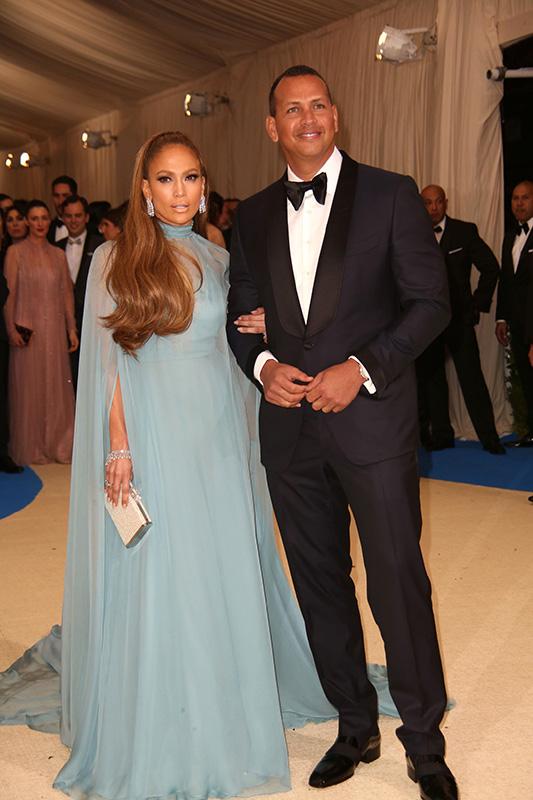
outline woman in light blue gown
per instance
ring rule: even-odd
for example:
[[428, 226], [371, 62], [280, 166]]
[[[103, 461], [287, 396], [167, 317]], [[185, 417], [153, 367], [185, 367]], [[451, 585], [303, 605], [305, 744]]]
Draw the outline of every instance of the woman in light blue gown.
[[[142, 264], [131, 289], [121, 282], [130, 266], [127, 260], [117, 278], [113, 266], [126, 250], [109, 241], [97, 250], [90, 271], [83, 330], [73, 464], [62, 638], [57, 628], [0, 677], [0, 723], [25, 722], [50, 731], [57, 717], [57, 685], [43, 677], [43, 670], [53, 676], [61, 649], [61, 737], [72, 753], [54, 783], [64, 794], [89, 800], [193, 800], [284, 791], [290, 788], [284, 729], [337, 716], [321, 689], [298, 611], [278, 559], [264, 477], [258, 461], [255, 388], [242, 382], [225, 338], [227, 253], [194, 231], [204, 216], [197, 209], [208, 187], [199, 152], [182, 134], [172, 133], [152, 137], [138, 153], [124, 242], [150, 238], [157, 264], [166, 263], [168, 285], [174, 286], [176, 268], [193, 301], [191, 324], [176, 325], [155, 270]], [[106, 469], [111, 493], [126, 492], [133, 468], [135, 485], [154, 522], [138, 546], [126, 550], [104, 506], [104, 462], [112, 448], [131, 451], [131, 458], [117, 458]], [[143, 324], [128, 328], [127, 303], [142, 306]]]

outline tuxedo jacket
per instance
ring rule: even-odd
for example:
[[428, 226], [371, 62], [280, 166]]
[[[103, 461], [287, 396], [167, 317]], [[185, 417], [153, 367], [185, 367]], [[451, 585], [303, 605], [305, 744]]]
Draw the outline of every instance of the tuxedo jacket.
[[[80, 263], [80, 266], [76, 280], [74, 284], [74, 297], [76, 324], [79, 333], [81, 330], [87, 282], [91, 261], [95, 250], [104, 240], [101, 235], [88, 233], [85, 242]], [[68, 238], [55, 243], [59, 247], [65, 251], [68, 240]]]
[[533, 291], [533, 230], [530, 231], [522, 250], [516, 273], [513, 265], [512, 250], [515, 239], [514, 229], [505, 235], [502, 248], [502, 269], [498, 294], [496, 318], [507, 321], [512, 327], [518, 328], [520, 335], [524, 334], [526, 340], [532, 341], [533, 328], [531, 317], [533, 309], [533, 299], [531, 295]]
[[[52, 221], [47, 235], [48, 241], [54, 245], [64, 240], [60, 239], [57, 243], [55, 239], [56, 231], [59, 225], [60, 220], [56, 216]], [[65, 240], [68, 235], [68, 231], [65, 224], [62, 222], [61, 228], [64, 235]]]
[[[449, 285], [452, 320], [472, 325], [478, 312], [490, 312], [492, 298], [498, 281], [500, 270], [498, 262], [490, 247], [481, 239], [475, 224], [452, 218], [447, 215], [444, 231], [439, 243], [445, 259]], [[473, 293], [471, 289], [471, 278], [472, 264], [480, 273], [477, 287]]]
[[[445, 327], [450, 317], [445, 263], [414, 182], [410, 178], [359, 164], [345, 154], [317, 267], [307, 325], [302, 317], [291, 264], [287, 217], [287, 201], [282, 178], [240, 204], [233, 229], [227, 335], [238, 363], [252, 381], [255, 360], [261, 351], [269, 348], [279, 361], [297, 366], [311, 376], [354, 355], [365, 365], [378, 391], [371, 395], [363, 387], [356, 398], [344, 411], [324, 417], [339, 445], [352, 463], [363, 464], [382, 460], [411, 451], [417, 444], [417, 405], [414, 360]], [[281, 469], [289, 463], [303, 420], [304, 409], [285, 409], [267, 402], [263, 396], [260, 411], [260, 433], [263, 464]], [[259, 305], [265, 306], [268, 344], [259, 336], [238, 333], [232, 321], [242, 313], [248, 313]]]

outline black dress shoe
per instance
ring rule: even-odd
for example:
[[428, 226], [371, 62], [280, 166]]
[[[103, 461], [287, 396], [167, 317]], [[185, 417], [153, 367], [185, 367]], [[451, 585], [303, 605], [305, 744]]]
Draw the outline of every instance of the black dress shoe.
[[510, 448], [522, 448], [533, 447], [533, 435], [527, 434], [519, 439], [506, 443], [506, 446]]
[[338, 784], [352, 777], [357, 766], [360, 762], [371, 763], [380, 757], [381, 738], [378, 734], [370, 738], [361, 749], [355, 737], [339, 736], [334, 744], [317, 765], [309, 777], [309, 785], [315, 788], [324, 788]]
[[6, 455], [7, 456], [0, 457], [0, 472], [3, 472], [13, 474], [23, 473], [23, 467], [19, 466], [12, 460], [10, 456]]
[[494, 440], [490, 440], [483, 443], [483, 449], [491, 454], [497, 455], [501, 455], [506, 454], [506, 451], [498, 439]]
[[441, 755], [407, 755], [407, 771], [409, 778], [418, 784], [421, 800], [458, 800], [458, 791], [456, 781]]

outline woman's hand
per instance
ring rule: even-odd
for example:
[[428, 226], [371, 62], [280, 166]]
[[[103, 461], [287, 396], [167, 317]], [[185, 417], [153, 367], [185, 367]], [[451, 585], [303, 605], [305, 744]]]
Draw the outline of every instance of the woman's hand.
[[68, 338], [70, 343], [70, 347], [68, 348], [68, 352], [70, 353], [74, 352], [78, 349], [79, 345], [79, 339], [76, 329], [68, 330]]
[[116, 507], [121, 497], [122, 506], [126, 507], [128, 503], [130, 487], [133, 472], [131, 459], [125, 457], [115, 459], [111, 461], [106, 465], [105, 472], [105, 487], [108, 500]]
[[263, 307], [258, 307], [249, 314], [239, 316], [234, 322], [237, 328], [240, 333], [255, 334], [266, 334], [265, 311]]
[[8, 335], [10, 345], [16, 347], [25, 347], [26, 343], [21, 335], [16, 329]]

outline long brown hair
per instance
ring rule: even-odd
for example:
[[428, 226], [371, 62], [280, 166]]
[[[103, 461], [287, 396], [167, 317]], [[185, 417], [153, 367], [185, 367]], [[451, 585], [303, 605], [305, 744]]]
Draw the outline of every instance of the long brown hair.
[[[108, 290], [116, 303], [114, 311], [104, 319], [104, 324], [113, 331], [113, 339], [131, 356], [153, 335], [164, 336], [183, 332], [191, 324], [194, 307], [194, 284], [186, 264], [195, 266], [201, 277], [201, 268], [194, 257], [166, 238], [156, 218], [148, 216], [142, 188], [143, 180], [147, 179], [151, 160], [167, 145], [181, 145], [189, 148], [199, 161], [201, 174], [205, 181], [205, 195], [208, 191], [206, 170], [198, 150], [191, 140], [179, 131], [158, 133], [146, 141], [137, 154], [132, 181], [129, 203], [123, 231], [116, 241], [106, 281]], [[193, 229], [206, 237], [207, 213], [197, 213], [193, 221]]]

